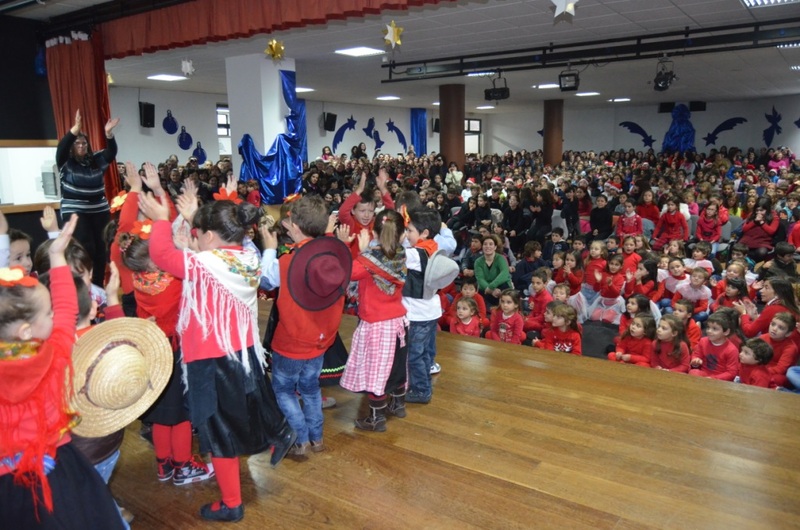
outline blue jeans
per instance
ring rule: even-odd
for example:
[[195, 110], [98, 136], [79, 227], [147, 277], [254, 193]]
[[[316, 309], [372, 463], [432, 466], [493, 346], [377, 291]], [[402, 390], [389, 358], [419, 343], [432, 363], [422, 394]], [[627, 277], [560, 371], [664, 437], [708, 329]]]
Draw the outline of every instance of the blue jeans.
[[586, 306], [585, 306], [584, 310], [588, 310], [588, 307], [592, 305], [599, 296], [599, 291], [595, 291], [592, 287], [587, 284], [583, 284], [581, 289], [581, 293], [582, 293], [586, 302]]
[[409, 328], [408, 343], [409, 390], [422, 396], [431, 397], [432, 391], [430, 369], [435, 360], [436, 352], [436, 334], [437, 320], [410, 322]]
[[[303, 443], [322, 440], [323, 434], [323, 420], [321, 394], [319, 383], [319, 377], [323, 365], [324, 355], [320, 355], [316, 358], [303, 360], [291, 359], [273, 351], [272, 358], [272, 385], [275, 392], [278, 404], [289, 424], [297, 434], [297, 443]], [[296, 391], [300, 393], [303, 400], [301, 409]]]
[[[94, 465], [94, 467], [107, 485], [112, 474], [116, 464], [120, 456], [120, 450], [118, 449], [104, 460]], [[123, 526], [125, 530], [129, 530], [130, 528], [129, 524], [123, 519], [122, 520]], [[122, 519], [122, 515], [120, 511], [120, 516]], [[118, 510], [119, 506], [117, 506]]]

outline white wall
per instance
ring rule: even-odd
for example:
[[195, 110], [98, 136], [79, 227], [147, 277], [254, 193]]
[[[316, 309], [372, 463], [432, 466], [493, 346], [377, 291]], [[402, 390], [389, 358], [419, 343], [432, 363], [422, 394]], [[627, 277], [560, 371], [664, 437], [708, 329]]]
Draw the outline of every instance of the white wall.
[[53, 201], [53, 199], [46, 199], [42, 189], [42, 170], [52, 171], [52, 167], [55, 163], [55, 154], [56, 148], [32, 148], [6, 148], [0, 149], [0, 199], [2, 203], [27, 204]]
[[[112, 116], [119, 117], [121, 121], [115, 132], [119, 149], [117, 159], [123, 161], [132, 161], [137, 165], [145, 161], [157, 163], [165, 160], [172, 154], [176, 154], [181, 163], [185, 163], [191, 155], [198, 141], [200, 141], [209, 161], [216, 162], [219, 158], [219, 147], [216, 124], [216, 107], [218, 103], [227, 103], [226, 95], [118, 87], [112, 86], [108, 89]], [[155, 128], [140, 128], [138, 101], [155, 104]], [[162, 123], [167, 114], [167, 110], [171, 110], [179, 125], [178, 132], [173, 135], [167, 134], [162, 127]], [[178, 144], [180, 126], [185, 126], [188, 133], [192, 136], [193, 144], [188, 150], [181, 149]]]
[[[395, 133], [388, 131], [387, 123], [390, 119], [404, 136], [407, 144], [411, 144], [410, 119], [410, 110], [406, 108], [343, 104], [337, 103], [325, 103], [317, 101], [306, 101], [308, 151], [309, 159], [314, 160], [321, 155], [323, 147], [328, 146], [332, 148], [335, 154], [349, 154], [353, 146], [363, 142], [367, 145], [367, 154], [371, 157], [375, 150], [376, 142], [373, 138], [369, 138], [363, 129], [367, 127], [370, 118], [374, 118], [374, 130], [378, 131], [380, 139], [384, 142], [380, 152], [394, 155], [405, 152]], [[339, 145], [334, 149], [335, 132], [325, 131], [321, 124], [322, 112], [337, 114], [336, 131], [345, 125], [351, 116], [357, 122], [354, 129], [346, 129]], [[427, 111], [427, 152], [439, 151], [439, 133], [432, 133], [431, 122], [432, 118], [438, 117], [438, 112]], [[416, 154], [421, 154], [418, 148]]]
[[[695, 129], [695, 146], [698, 151], [707, 152], [713, 147], [734, 146], [742, 148], [766, 146], [762, 132], [770, 126], [764, 115], [772, 113], [773, 105], [782, 118], [780, 122], [782, 133], [774, 137], [771, 146], [786, 145], [800, 153], [800, 129], [794, 122], [800, 118], [800, 97], [784, 97], [734, 102], [708, 102], [706, 111], [692, 113], [691, 122]], [[572, 108], [565, 104], [564, 117], [564, 149], [582, 150], [637, 149], [646, 150], [641, 137], [618, 125], [622, 122], [629, 121], [637, 123], [655, 140], [653, 147], [657, 152], [661, 150], [662, 141], [672, 122], [671, 114], [659, 114], [657, 105], [640, 106], [624, 104], [594, 109]], [[507, 150], [538, 149], [542, 148], [542, 137], [536, 132], [543, 128], [543, 104], [525, 113], [494, 114], [482, 116], [484, 127], [484, 152], [489, 153], [499, 153]], [[719, 133], [715, 145], [707, 145], [703, 139], [725, 120], [735, 117], [745, 117], [747, 121], [731, 130]]]

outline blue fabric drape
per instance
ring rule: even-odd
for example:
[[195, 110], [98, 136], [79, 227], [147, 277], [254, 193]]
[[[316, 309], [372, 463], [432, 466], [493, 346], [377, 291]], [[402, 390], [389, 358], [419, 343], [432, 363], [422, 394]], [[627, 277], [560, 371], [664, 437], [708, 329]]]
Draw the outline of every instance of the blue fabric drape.
[[252, 179], [259, 181], [262, 204], [281, 204], [286, 196], [300, 192], [302, 184], [302, 165], [307, 156], [306, 112], [305, 101], [296, 97], [296, 72], [280, 70], [283, 98], [291, 112], [286, 118], [286, 133], [278, 134], [265, 156], [260, 154], [249, 134], [245, 134], [239, 144], [238, 148], [243, 160], [240, 172], [240, 180], [244, 181]]
[[677, 104], [672, 111], [672, 122], [669, 129], [666, 134], [662, 143], [662, 152], [673, 152], [677, 151], [682, 153], [686, 151], [695, 151], [695, 130], [690, 120], [691, 116], [689, 108], [684, 104]]
[[411, 143], [415, 149], [415, 153], [419, 155], [427, 154], [427, 113], [426, 109], [420, 108], [410, 108], [411, 138]]

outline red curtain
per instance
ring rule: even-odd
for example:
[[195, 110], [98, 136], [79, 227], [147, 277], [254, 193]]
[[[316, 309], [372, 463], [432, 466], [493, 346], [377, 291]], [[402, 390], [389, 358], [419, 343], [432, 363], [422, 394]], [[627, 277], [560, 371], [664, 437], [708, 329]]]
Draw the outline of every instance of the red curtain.
[[[98, 151], [106, 147], [106, 140], [104, 126], [110, 116], [110, 109], [102, 49], [102, 35], [99, 30], [92, 35], [91, 40], [74, 33], [68, 38], [59, 38], [57, 44], [49, 43], [46, 52], [49, 84], [57, 132], [59, 139], [73, 126], [76, 111], [80, 109], [82, 117], [82, 130], [88, 137], [93, 150]], [[111, 164], [105, 174], [106, 196], [110, 199], [118, 193], [121, 189], [115, 163]]]
[[104, 58], [119, 58], [162, 50], [249, 36], [311, 25], [323, 24], [329, 21], [380, 13], [386, 10], [406, 10], [411, 7], [454, 0], [293, 0], [198, 0], [112, 21], [102, 24]]

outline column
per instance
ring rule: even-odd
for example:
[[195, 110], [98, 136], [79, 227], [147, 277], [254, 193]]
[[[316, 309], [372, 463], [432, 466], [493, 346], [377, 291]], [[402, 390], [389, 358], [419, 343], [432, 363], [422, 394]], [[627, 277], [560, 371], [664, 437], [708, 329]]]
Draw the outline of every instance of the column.
[[564, 100], [560, 99], [544, 101], [544, 132], [543, 151], [544, 163], [552, 165], [554, 167], [561, 163], [563, 154], [563, 108]]
[[464, 135], [465, 105], [465, 85], [441, 85], [439, 89], [440, 113], [440, 151], [447, 162], [456, 162], [460, 170], [464, 170], [465, 162], [465, 139]]
[[270, 148], [277, 135], [286, 132], [285, 116], [290, 112], [283, 99], [280, 70], [295, 71], [295, 60], [285, 58], [277, 63], [262, 53], [226, 58], [226, 70], [228, 101], [231, 124], [232, 160], [234, 167], [234, 176], [239, 174], [240, 157], [236, 156], [238, 145], [244, 134], [249, 134], [262, 154]]

